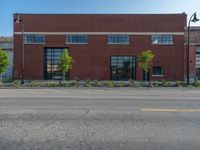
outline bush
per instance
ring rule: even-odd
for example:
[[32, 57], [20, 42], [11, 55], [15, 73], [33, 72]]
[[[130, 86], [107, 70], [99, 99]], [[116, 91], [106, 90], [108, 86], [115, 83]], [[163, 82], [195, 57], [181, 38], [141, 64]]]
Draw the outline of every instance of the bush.
[[106, 86], [105, 85], [103, 81], [99, 81], [101, 82], [97, 82], [97, 86], [100, 87]]
[[[145, 87], [147, 83], [143, 82], [138, 82], [133, 80], [129, 80], [129, 82], [123, 81], [99, 81], [95, 80], [93, 81], [89, 80], [83, 81], [76, 80], [72, 80], [64, 82], [61, 85], [59, 82], [53, 81], [46, 81], [42, 82], [38, 81], [27, 81], [26, 80], [25, 85], [21, 85], [21, 81], [19, 79], [18, 81], [14, 81], [13, 84], [16, 87], [21, 87], [19, 86], [28, 87]], [[161, 81], [156, 81], [152, 82], [152, 86], [155, 87], [183, 87], [187, 86], [185, 82], [179, 81], [174, 82], [170, 81], [163, 80]], [[200, 87], [200, 81], [197, 81], [191, 86]]]
[[162, 82], [162, 86], [167, 87], [171, 87], [173, 85], [171, 81], [169, 81], [163, 80]]
[[12, 77], [8, 77], [2, 80], [4, 81], [2, 82], [7, 83], [12, 83], [13, 81]]
[[75, 80], [70, 80], [72, 81], [67, 81], [64, 85], [65, 87], [69, 87], [78, 86], [79, 84], [80, 83]]
[[90, 84], [90, 80], [86, 80], [83, 84], [84, 87], [90, 87], [91, 85]]
[[96, 86], [95, 83], [96, 82], [90, 81], [85, 84], [87, 88], [88, 87], [95, 87]]
[[98, 85], [98, 81], [96, 80], [94, 82], [96, 88]]
[[109, 87], [114, 87], [115, 85], [114, 81], [106, 81], [105, 83], [104, 81], [104, 86]]
[[123, 82], [121, 82], [119, 83], [120, 87], [128, 87], [129, 85], [130, 84]]
[[200, 81], [196, 81], [194, 84], [195, 87], [200, 87]]
[[[23, 86], [32, 87], [57, 87], [62, 86], [57, 82], [28, 82], [30, 83], [26, 82], [27, 83]], [[20, 85], [20, 84], [21, 83], [17, 84]]]
[[166, 80], [161, 80], [161, 85], [165, 85], [166, 84]]
[[154, 81], [153, 84], [154, 87], [158, 87], [162, 84], [158, 81]]
[[135, 81], [133, 80], [129, 80], [129, 83], [128, 83], [130, 87], [135, 87]]
[[177, 80], [179, 81], [176, 81], [176, 85], [178, 86], [181, 85], [181, 81]]

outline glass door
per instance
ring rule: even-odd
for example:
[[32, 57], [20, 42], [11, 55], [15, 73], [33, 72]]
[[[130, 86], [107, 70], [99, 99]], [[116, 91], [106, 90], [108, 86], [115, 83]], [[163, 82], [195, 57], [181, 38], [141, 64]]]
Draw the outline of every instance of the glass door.
[[136, 61], [135, 60], [135, 56], [111, 56], [111, 61], [110, 59], [111, 65], [110, 63], [111, 67], [110, 65], [111, 70], [111, 74], [110, 76], [111, 80], [127, 80], [131, 79], [135, 80], [136, 66], [135, 68], [136, 64], [135, 66]]
[[[45, 70], [44, 68], [45, 72], [44, 71], [45, 75], [45, 79], [48, 80], [57, 80], [62, 79], [62, 74], [59, 68], [60, 62], [61, 53], [63, 52], [65, 48], [45, 48]], [[66, 74], [66, 79], [68, 79], [68, 74]]]

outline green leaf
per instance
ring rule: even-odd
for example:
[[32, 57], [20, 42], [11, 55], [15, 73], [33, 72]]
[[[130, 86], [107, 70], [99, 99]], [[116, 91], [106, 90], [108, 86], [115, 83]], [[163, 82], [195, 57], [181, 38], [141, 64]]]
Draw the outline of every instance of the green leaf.
[[68, 49], [64, 49], [64, 50], [61, 55], [60, 60], [60, 65], [59, 66], [62, 73], [63, 74], [67, 73], [72, 67], [73, 58], [72, 60], [72, 58], [69, 54]]
[[5, 71], [6, 71], [7, 68], [9, 64], [9, 61], [8, 54], [0, 48], [0, 74], [1, 74]]
[[151, 50], [148, 50], [141, 52], [139, 56], [138, 55], [139, 67], [145, 71], [146, 72], [148, 72], [148, 70], [151, 66], [151, 63], [154, 57], [154, 56]]

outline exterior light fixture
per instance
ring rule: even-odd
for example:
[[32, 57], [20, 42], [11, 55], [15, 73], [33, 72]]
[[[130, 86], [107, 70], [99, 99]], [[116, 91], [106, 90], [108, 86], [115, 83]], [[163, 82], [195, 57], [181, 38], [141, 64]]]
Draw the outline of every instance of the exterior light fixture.
[[188, 24], [188, 41], [187, 39], [188, 43], [187, 58], [187, 85], [191, 84], [190, 83], [190, 23], [193, 22], [195, 23], [199, 21], [198, 17], [197, 19], [196, 11], [190, 18]]

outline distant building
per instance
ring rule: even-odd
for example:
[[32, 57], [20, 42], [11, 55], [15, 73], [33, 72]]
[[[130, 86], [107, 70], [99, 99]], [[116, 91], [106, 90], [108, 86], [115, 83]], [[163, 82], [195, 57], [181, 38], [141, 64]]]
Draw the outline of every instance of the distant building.
[[[197, 27], [190, 27], [190, 80], [192, 81], [196, 80], [200, 80], [200, 27], [198, 26], [199, 27], [195, 26]], [[187, 44], [188, 44], [187, 38], [188, 36], [187, 29], [186, 27], [185, 38], [185, 43], [186, 55], [187, 53], [187, 46], [188, 48]], [[187, 61], [187, 57], [186, 59], [185, 57], [185, 61], [186, 63]], [[188, 69], [186, 68], [187, 66], [187, 62], [186, 65], [185, 69]]]
[[12, 38], [8, 37], [10, 38], [4, 37], [0, 37], [0, 48], [1, 48], [6, 51], [9, 57], [9, 66], [7, 70], [3, 73], [3, 78], [12, 78], [13, 74], [13, 43]]
[[185, 80], [184, 60], [185, 56], [184, 49], [184, 36], [187, 19], [186, 14], [182, 14], [75, 14], [20, 14], [21, 20], [21, 24], [14, 23], [14, 79], [20, 79], [22, 74], [22, 51], [23, 47], [22, 28], [22, 22], [24, 25], [24, 56], [25, 54], [24, 61], [24, 78], [28, 80], [50, 80], [54, 79], [61, 74], [59, 69], [60, 55], [64, 48], [68, 48], [70, 53], [74, 60], [72, 69], [69, 74], [69, 79], [73, 79], [112, 80], [143, 80], [144, 76], [144, 72], [138, 66], [137, 56], [144, 50], [152, 50], [155, 55], [150, 72], [150, 80]]

